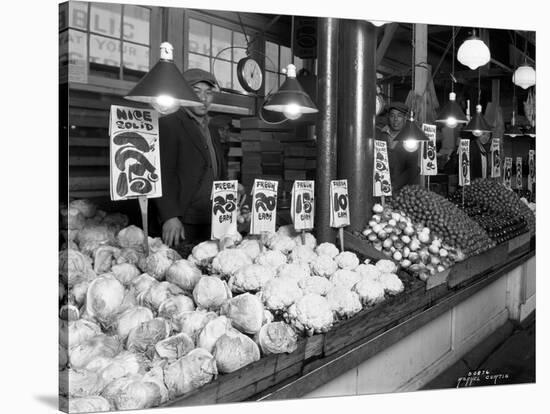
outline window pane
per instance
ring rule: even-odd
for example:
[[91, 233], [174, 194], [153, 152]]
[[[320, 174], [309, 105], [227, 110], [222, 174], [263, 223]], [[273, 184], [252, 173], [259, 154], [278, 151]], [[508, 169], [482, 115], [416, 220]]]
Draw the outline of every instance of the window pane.
[[265, 74], [265, 88], [266, 94], [272, 92], [270, 93], [274, 93], [278, 88], [278, 74], [276, 73], [266, 71]]
[[123, 37], [124, 40], [126, 40], [146, 45], [150, 45], [150, 10], [144, 7], [140, 7], [131, 5], [124, 5]]
[[88, 26], [87, 27], [88, 21], [88, 4], [83, 2], [74, 2], [70, 1], [69, 4], [69, 26], [73, 28], [77, 28], [87, 30]]
[[[231, 31], [214, 25], [212, 28], [212, 56], [215, 57], [217, 56], [218, 59], [231, 60], [231, 49], [226, 48], [231, 47]], [[225, 51], [218, 55], [219, 52], [224, 49], [227, 49]]]
[[87, 82], [87, 44], [86, 40], [88, 34], [70, 29], [59, 34], [59, 39], [60, 53], [59, 59], [60, 67], [60, 75], [62, 74], [62, 70], [69, 71], [64, 73], [68, 75], [68, 80], [71, 82]]
[[231, 88], [232, 86], [231, 67], [231, 63], [219, 60], [216, 60], [214, 64], [213, 73], [214, 73], [220, 87], [225, 88]]
[[198, 53], [206, 55], [210, 55], [210, 25], [194, 19], [189, 19], [189, 51], [194, 53]]
[[280, 87], [285, 80], [286, 78], [286, 75], [282, 74], [283, 75], [279, 75], [279, 85]]
[[238, 80], [237, 73], [237, 64], [235, 63], [233, 63], [233, 84], [232, 89], [237, 90], [235, 91], [245, 92]]
[[90, 30], [92, 32], [113, 37], [120, 38], [121, 34], [121, 4], [92, 3], [91, 7]]
[[124, 42], [123, 57], [123, 63], [124, 67], [130, 69], [142, 72], [147, 72], [149, 69], [149, 48], [147, 47], [130, 43]]
[[246, 49], [247, 45], [246, 43], [246, 39], [243, 33], [237, 32], [233, 32], [233, 46], [237, 46], [240, 48], [236, 49], [233, 49], [233, 61], [236, 62], [240, 61], [242, 58], [246, 57]]
[[265, 67], [267, 70], [278, 71], [280, 70], [278, 66], [279, 65], [278, 60], [278, 45], [272, 42], [266, 41], [265, 50], [266, 58], [265, 63]]
[[121, 63], [120, 58], [120, 41], [113, 39], [95, 35], [90, 35], [90, 63], [94, 63], [107, 66], [120, 67]]
[[291, 62], [291, 53], [290, 48], [281, 45], [280, 50], [280, 70], [287, 67]]
[[202, 70], [210, 71], [210, 60], [209, 58], [204, 56], [191, 53], [189, 53], [188, 58], [188, 69], [195, 68], [204, 69]]
[[294, 58], [294, 63], [296, 67], [297, 71], [297, 74], [303, 67], [303, 60], [301, 58], [295, 57]]

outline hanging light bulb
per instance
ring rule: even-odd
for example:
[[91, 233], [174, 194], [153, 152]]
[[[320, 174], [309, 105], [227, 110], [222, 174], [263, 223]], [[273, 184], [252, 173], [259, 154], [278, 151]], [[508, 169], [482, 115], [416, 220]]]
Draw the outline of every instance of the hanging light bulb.
[[384, 25], [389, 22], [378, 20], [368, 20], [370, 23], [377, 27], [380, 27]]
[[149, 104], [163, 115], [166, 115], [177, 111], [180, 106], [202, 106], [203, 104], [193, 90], [184, 79], [183, 76], [173, 61], [173, 46], [167, 42], [163, 42], [160, 46], [160, 59], [155, 65], [136, 85], [128, 94], [125, 99]]
[[473, 70], [488, 63], [491, 57], [489, 48], [487, 46], [482, 40], [475, 35], [475, 29], [473, 35], [465, 41], [462, 44], [458, 49], [457, 58], [459, 62]]
[[536, 73], [535, 69], [525, 62], [522, 66], [518, 67], [515, 71], [512, 79], [514, 84], [524, 89], [527, 89], [532, 86], [536, 84]]
[[487, 123], [482, 114], [482, 107], [479, 103], [476, 107], [476, 112], [469, 123], [463, 130], [465, 131], [471, 132], [474, 136], [479, 137], [484, 133], [491, 132], [491, 128]]
[[405, 149], [410, 152], [414, 152], [418, 149], [418, 145], [420, 141], [428, 141], [429, 139], [421, 129], [416, 124], [413, 111], [410, 111], [409, 118], [406, 120], [405, 124], [397, 136], [396, 135], [395, 141], [402, 142]]
[[265, 109], [277, 112], [282, 112], [289, 119], [298, 119], [302, 114], [317, 113], [318, 110], [307, 93], [305, 92], [296, 78], [296, 66], [290, 63], [284, 71], [287, 77], [285, 81], [281, 86], [278, 91], [268, 97], [264, 105]]
[[456, 101], [456, 95], [453, 91], [449, 95], [449, 99], [439, 112], [436, 122], [443, 123], [450, 128], [455, 128], [459, 123], [463, 124], [467, 123], [467, 119], [464, 113]]

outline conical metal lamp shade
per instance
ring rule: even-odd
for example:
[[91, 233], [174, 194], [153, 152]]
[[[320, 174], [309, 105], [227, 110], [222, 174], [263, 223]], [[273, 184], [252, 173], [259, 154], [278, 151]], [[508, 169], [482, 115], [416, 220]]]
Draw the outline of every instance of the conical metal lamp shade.
[[513, 125], [503, 134], [512, 137], [520, 136], [524, 135], [523, 131], [521, 129], [518, 125]]
[[281, 86], [278, 91], [269, 97], [264, 105], [265, 109], [278, 112], [284, 112], [288, 111], [289, 105], [293, 107], [295, 111], [301, 114], [316, 113], [319, 111], [307, 93], [303, 89], [298, 81], [295, 77], [288, 77]]
[[535, 127], [527, 126], [529, 127], [525, 128], [523, 134], [526, 135], [530, 136], [532, 138], [536, 137], [536, 129]]
[[395, 141], [402, 142], [410, 140], [415, 141], [428, 141], [429, 139], [424, 133], [417, 125], [412, 115], [410, 118], [406, 120], [405, 124], [395, 139]]
[[467, 123], [468, 121], [464, 113], [461, 108], [456, 101], [456, 96], [452, 91], [449, 96], [449, 99], [441, 109], [437, 116], [436, 122], [443, 123], [447, 123], [449, 118], [453, 118], [458, 123]]
[[486, 121], [483, 116], [480, 109], [476, 111], [476, 112], [468, 124], [463, 130], [469, 132], [479, 132], [483, 133], [487, 132], [491, 132], [491, 128]]
[[128, 94], [125, 98], [129, 100], [153, 104], [159, 96], [168, 96], [178, 101], [180, 106], [201, 106], [203, 104], [193, 90], [185, 80], [177, 67], [172, 61], [166, 60], [159, 60], [155, 65], [138, 83]]

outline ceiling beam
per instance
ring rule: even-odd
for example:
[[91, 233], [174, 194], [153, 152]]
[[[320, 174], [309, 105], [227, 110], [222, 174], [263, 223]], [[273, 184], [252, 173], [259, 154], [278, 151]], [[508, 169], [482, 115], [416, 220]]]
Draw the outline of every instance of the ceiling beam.
[[381, 63], [391, 42], [398, 27], [398, 23], [389, 23], [385, 28], [383, 37], [376, 51], [376, 67], [378, 67]]

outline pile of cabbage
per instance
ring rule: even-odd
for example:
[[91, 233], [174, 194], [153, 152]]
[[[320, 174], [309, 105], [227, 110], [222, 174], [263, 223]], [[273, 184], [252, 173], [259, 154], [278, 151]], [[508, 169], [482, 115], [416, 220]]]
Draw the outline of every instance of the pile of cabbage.
[[382, 260], [374, 264], [363, 262], [352, 252], [340, 252], [334, 244], [326, 243], [318, 244], [312, 234], [299, 235], [289, 226], [280, 227], [275, 234], [259, 237], [235, 235], [221, 242], [205, 241], [195, 246], [188, 257], [184, 258], [157, 239], [148, 238], [149, 254], [144, 251], [144, 233], [122, 214], [107, 214], [86, 200], [76, 200], [61, 210], [64, 243], [59, 254], [60, 343], [59, 348], [60, 392], [71, 412], [82, 412], [150, 408], [179, 397], [214, 380], [217, 375], [232, 372], [258, 360], [263, 355], [294, 352], [299, 337], [327, 331], [339, 320], [348, 318], [367, 307], [373, 306], [402, 291], [404, 287], [393, 261]]

